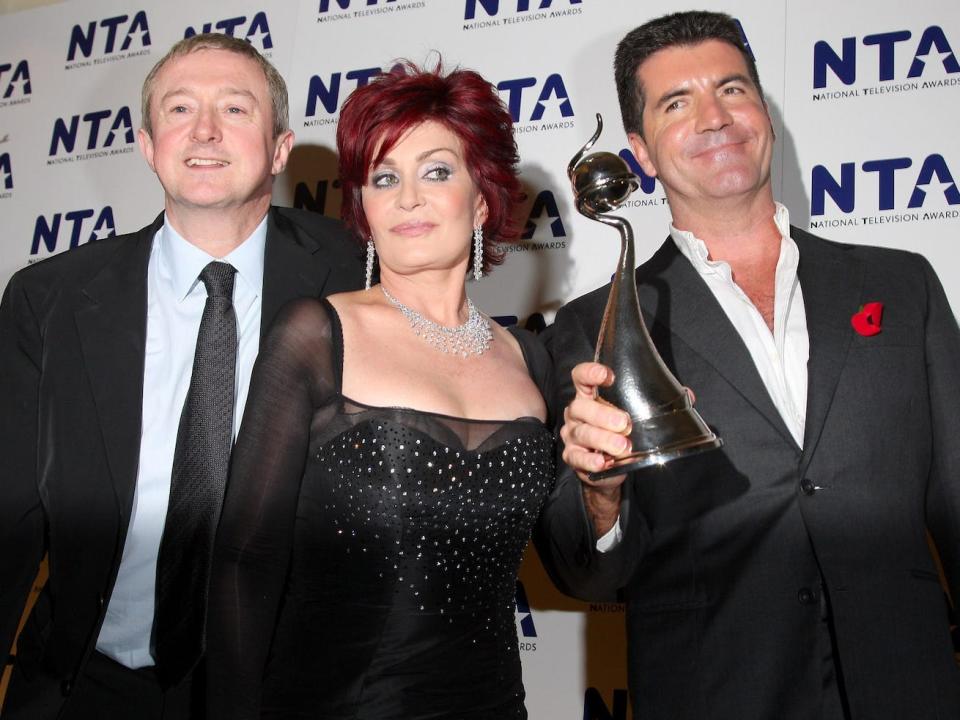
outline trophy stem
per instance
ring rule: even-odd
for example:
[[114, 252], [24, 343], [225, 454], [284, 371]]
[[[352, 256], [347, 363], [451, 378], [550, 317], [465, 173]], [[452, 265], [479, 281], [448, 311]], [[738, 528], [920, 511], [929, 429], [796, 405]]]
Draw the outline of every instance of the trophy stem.
[[723, 443], [708, 427], [693, 407], [686, 390], [670, 372], [653, 343], [642, 317], [637, 294], [633, 229], [627, 221], [607, 212], [621, 206], [639, 185], [639, 181], [619, 156], [605, 152], [585, 154], [597, 140], [602, 129], [602, 119], [597, 115], [598, 129], [569, 163], [568, 170], [578, 211], [586, 217], [617, 229], [622, 240], [618, 265], [613, 277], [596, 347], [595, 360], [611, 368], [615, 374], [613, 386], [598, 389], [600, 398], [626, 411], [632, 419], [631, 439], [633, 451], [615, 460], [613, 467], [589, 477], [597, 479], [654, 464], [662, 464], [681, 456], [720, 447]]
[[613, 466], [604, 471], [591, 474], [590, 479], [599, 479], [656, 464], [662, 464], [679, 457], [721, 447], [722, 442], [708, 427], [693, 407], [686, 389], [676, 379], [657, 351], [644, 322], [637, 295], [633, 231], [629, 223], [618, 216], [598, 214], [594, 219], [617, 228], [621, 238], [621, 251], [617, 269], [613, 277], [597, 343], [595, 360], [613, 369], [615, 376], [614, 386], [599, 389], [600, 397], [630, 414], [633, 425], [631, 436], [633, 451], [615, 459]]
[[617, 377], [614, 387], [601, 389], [600, 394], [602, 398], [628, 412], [634, 420], [690, 407], [686, 391], [669, 370], [657, 352], [644, 322], [637, 297], [634, 242], [632, 228], [626, 220], [615, 215], [595, 214], [595, 219], [618, 230], [621, 238], [621, 250], [617, 269], [613, 276], [596, 348], [595, 361], [611, 367]]

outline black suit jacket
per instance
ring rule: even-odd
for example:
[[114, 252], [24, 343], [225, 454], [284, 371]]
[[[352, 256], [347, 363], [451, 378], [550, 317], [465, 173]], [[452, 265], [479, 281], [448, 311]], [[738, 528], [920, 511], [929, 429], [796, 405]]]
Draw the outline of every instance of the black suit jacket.
[[[5, 458], [0, 503], [0, 658], [6, 658], [32, 581], [44, 552], [49, 556], [49, 580], [18, 641], [17, 664], [30, 687], [22, 690], [37, 697], [39, 714], [56, 713], [94, 647], [118, 569], [129, 521], [137, 476], [141, 426], [147, 295], [147, 267], [153, 238], [163, 221], [163, 215], [137, 233], [100, 240], [26, 268], [13, 275], [0, 306], [0, 456]], [[338, 222], [304, 211], [271, 208], [265, 250], [261, 335], [284, 302], [301, 296], [320, 296], [361, 287], [362, 273], [359, 251]]]
[[[926, 259], [907, 252], [831, 243], [794, 228], [810, 344], [804, 448], [798, 447], [772, 403], [746, 347], [705, 284], [670, 239], [636, 274], [641, 305], [657, 347], [680, 381], [695, 391], [700, 414], [726, 441], [722, 450], [674, 461], [661, 470], [638, 471], [627, 480], [621, 512], [625, 535], [616, 551], [598, 554], [576, 476], [565, 468], [544, 512], [539, 547], [554, 578], [568, 593], [591, 599], [611, 596], [621, 587], [626, 601], [630, 683], [636, 716], [649, 720], [765, 719], [804, 720], [820, 717], [824, 653], [830, 650], [822, 619], [829, 598], [843, 680], [853, 718], [960, 718], [960, 677], [953, 658], [947, 607], [927, 541], [928, 530], [939, 549], [954, 598], [960, 594], [960, 331], [940, 285]], [[569, 369], [592, 356], [608, 287], [570, 303], [557, 314], [552, 343], [562, 408], [573, 396]], [[851, 317], [866, 301], [884, 303], [881, 334], [863, 337], [851, 327]]]

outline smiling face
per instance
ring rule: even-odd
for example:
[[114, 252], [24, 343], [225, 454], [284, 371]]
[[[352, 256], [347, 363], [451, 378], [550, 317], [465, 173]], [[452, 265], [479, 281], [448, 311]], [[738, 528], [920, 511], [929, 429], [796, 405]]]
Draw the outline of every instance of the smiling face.
[[157, 75], [151, 95], [152, 136], [141, 129], [139, 136], [141, 149], [151, 169], [155, 171], [165, 191], [167, 213], [175, 219], [180, 214], [207, 210], [264, 213], [269, 205], [273, 177], [284, 169], [293, 140], [289, 130], [274, 139], [271, 101], [264, 71], [251, 59], [226, 50], [202, 49], [170, 60]]
[[630, 134], [631, 145], [645, 173], [658, 177], [665, 189], [673, 212], [700, 208], [702, 204], [756, 198], [771, 202], [770, 169], [774, 136], [766, 106], [757, 88], [751, 80], [743, 57], [735, 47], [720, 40], [710, 40], [691, 46], [674, 46], [656, 52], [640, 65], [636, 74], [645, 98], [643, 117], [644, 138]]
[[465, 164], [462, 144], [458, 136], [443, 125], [434, 121], [426, 121], [412, 129], [389, 151], [380, 163], [370, 169], [361, 191], [363, 210], [379, 255], [382, 269], [404, 274], [426, 269], [449, 269], [461, 266], [464, 273], [469, 259], [472, 229], [486, 221], [487, 207]]

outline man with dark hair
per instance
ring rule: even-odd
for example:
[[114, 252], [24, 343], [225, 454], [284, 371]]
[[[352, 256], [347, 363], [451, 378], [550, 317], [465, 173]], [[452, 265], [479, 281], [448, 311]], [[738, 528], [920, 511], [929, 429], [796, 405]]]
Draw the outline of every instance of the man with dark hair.
[[739, 29], [730, 17], [722, 13], [698, 11], [670, 14], [651, 21], [627, 34], [617, 46], [614, 62], [614, 74], [623, 123], [627, 133], [643, 136], [643, 124], [642, 120], [645, 104], [645, 94], [637, 73], [639, 66], [650, 56], [659, 50], [674, 46], [692, 45], [709, 40], [718, 40], [730, 44], [740, 52], [750, 79], [762, 99], [763, 93], [754, 57], [745, 46]]
[[616, 71], [626, 130], [640, 167], [663, 184], [673, 217], [668, 240], [636, 273], [640, 302], [659, 352], [681, 382], [695, 392], [700, 413], [724, 440], [724, 448], [642, 471], [594, 481], [587, 477], [630, 450], [628, 415], [597, 400], [597, 388], [613, 381], [611, 370], [590, 361], [609, 288], [601, 288], [560, 309], [553, 331], [565, 464], [544, 513], [539, 545], [556, 581], [569, 593], [595, 599], [622, 591], [626, 601], [630, 684], [636, 716], [646, 720], [960, 718], [960, 674], [953, 659], [947, 606], [926, 536], [933, 538], [954, 598], [960, 591], [960, 414], [960, 330], [929, 262], [914, 253], [829, 242], [789, 225], [787, 209], [773, 199], [770, 172], [774, 135], [753, 63], [730, 16], [700, 12], [669, 15], [631, 31], [617, 49]]
[[5, 659], [40, 559], [48, 555], [49, 578], [21, 634], [3, 718], [34, 720], [50, 718], [177, 719], [202, 716], [204, 620], [212, 545], [233, 441], [242, 416], [250, 375], [261, 337], [281, 305], [291, 299], [355, 289], [363, 284], [358, 252], [338, 223], [313, 214], [270, 206], [273, 179], [284, 170], [292, 145], [284, 80], [247, 42], [214, 33], [183, 39], [150, 71], [143, 88], [140, 150], [165, 191], [164, 213], [137, 233], [97, 241], [22, 270], [11, 279], [0, 306], [0, 440], [6, 468], [0, 498], [0, 658]]

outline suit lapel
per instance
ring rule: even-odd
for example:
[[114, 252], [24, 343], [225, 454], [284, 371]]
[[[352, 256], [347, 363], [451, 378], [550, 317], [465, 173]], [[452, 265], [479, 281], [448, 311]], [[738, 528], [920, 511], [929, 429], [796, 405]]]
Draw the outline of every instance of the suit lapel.
[[81, 290], [88, 304], [74, 312], [83, 360], [90, 382], [115, 492], [121, 514], [126, 515], [130, 508], [138, 467], [142, 417], [142, 403], [147, 307], [147, 269], [153, 236], [162, 224], [162, 214], [154, 223], [125, 239], [111, 259]]
[[[770, 397], [747, 348], [710, 290], [670, 238], [651, 259], [638, 270], [638, 293], [641, 306], [651, 321], [666, 328], [706, 362], [745, 398], [792, 446], [796, 444]], [[658, 341], [658, 348], [670, 366], [673, 349]], [[664, 337], [663, 333], [651, 327], [653, 337]]]
[[264, 265], [263, 295], [261, 317], [261, 340], [265, 335], [278, 311], [287, 302], [298, 297], [320, 297], [331, 267], [317, 254], [319, 244], [282, 216], [276, 208], [271, 208], [268, 223]]
[[849, 318], [857, 311], [863, 283], [863, 269], [861, 263], [839, 246], [829, 244], [795, 228], [791, 234], [801, 251], [798, 271], [805, 307], [810, 348], [808, 367], [808, 389], [803, 453], [799, 472], [804, 472], [818, 443], [853, 336]]

